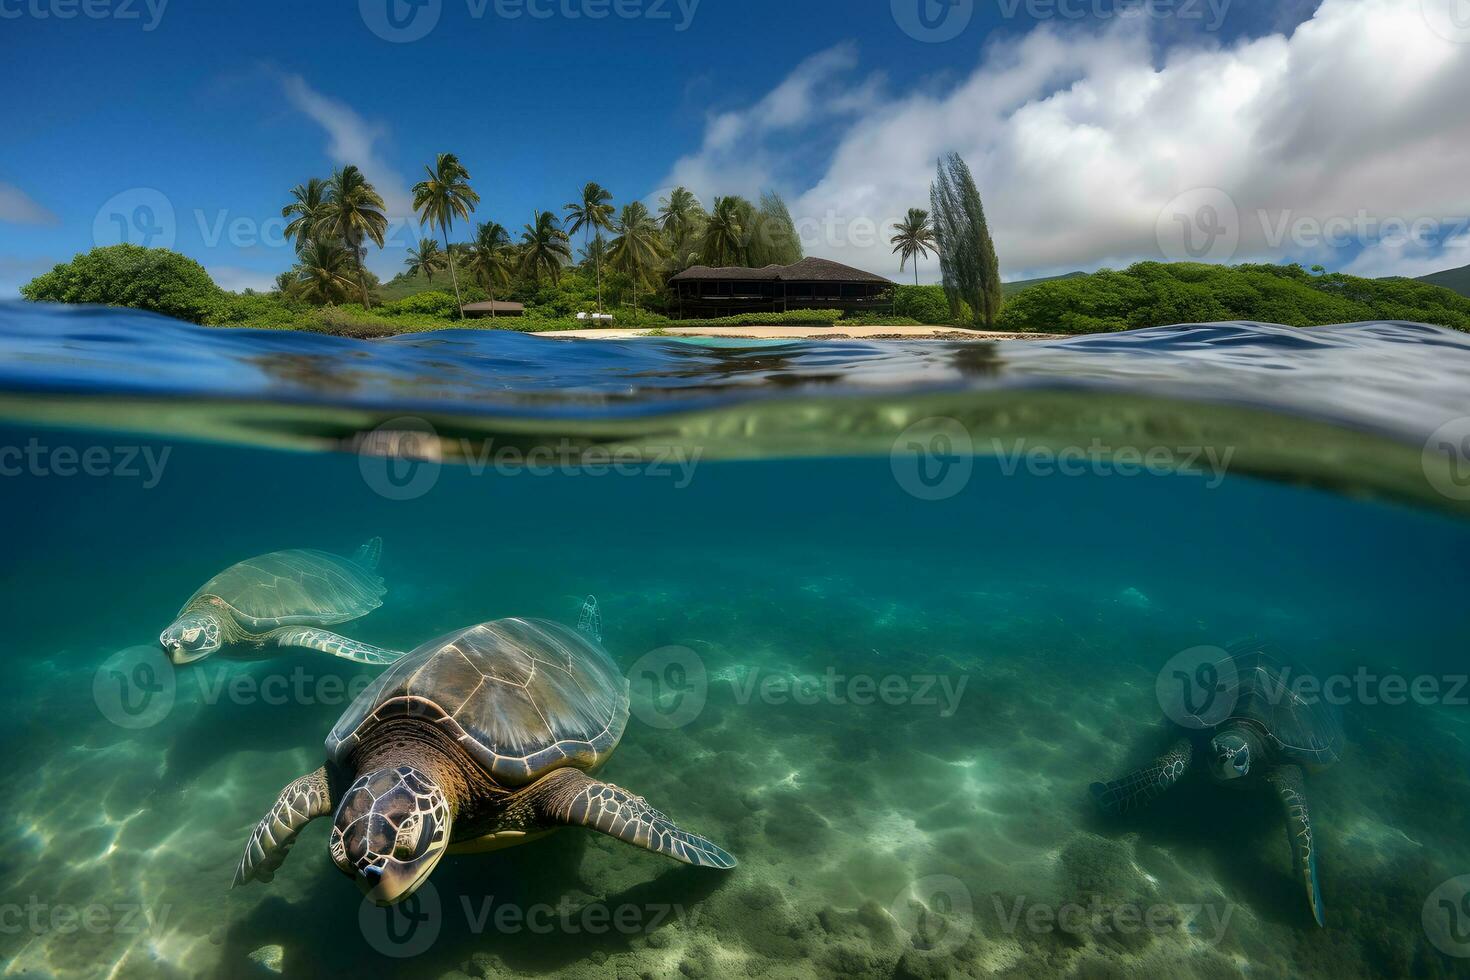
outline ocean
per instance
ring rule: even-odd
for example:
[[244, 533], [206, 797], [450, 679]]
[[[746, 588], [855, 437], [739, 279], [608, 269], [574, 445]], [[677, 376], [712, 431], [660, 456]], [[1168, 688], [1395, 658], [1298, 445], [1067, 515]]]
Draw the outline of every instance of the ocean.
[[[0, 493], [6, 516], [1, 578], [8, 682], [0, 687], [6, 870], [0, 885], [0, 975], [23, 977], [1237, 977], [1470, 976], [1470, 605], [1470, 337], [1420, 325], [1372, 323], [1303, 331], [1254, 324], [1192, 325], [1061, 341], [705, 344], [653, 339], [603, 344], [470, 330], [372, 343], [288, 333], [205, 330], [137, 312], [0, 305]], [[449, 854], [412, 898], [386, 910], [363, 898], [327, 855], [331, 817], [310, 823], [272, 882], [230, 887], [248, 836], [287, 783], [323, 764], [327, 732], [382, 669], [303, 649], [224, 650], [192, 665], [171, 665], [157, 639], [200, 585], [233, 563], [286, 548], [346, 554], [380, 537], [383, 606], [332, 630], [402, 652], [462, 627], [516, 616], [576, 624], [586, 596], [597, 597], [604, 649], [630, 685], [627, 731], [599, 774], [738, 858], [733, 870], [692, 867], [580, 828], [485, 854]], [[1252, 778], [1216, 783], [1203, 756], [1151, 805], [1117, 817], [1100, 811], [1088, 789], [1154, 757], [1179, 733], [1163, 693], [1179, 670], [1241, 645], [1268, 650], [1341, 718], [1330, 764], [1305, 774], [1325, 924], [1315, 923], [1263, 759]]]

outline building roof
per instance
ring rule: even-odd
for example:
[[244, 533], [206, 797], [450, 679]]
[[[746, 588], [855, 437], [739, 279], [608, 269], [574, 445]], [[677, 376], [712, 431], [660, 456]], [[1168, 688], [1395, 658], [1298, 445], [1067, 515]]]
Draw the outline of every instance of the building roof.
[[524, 304], [518, 302], [502, 301], [484, 301], [463, 305], [462, 310], [466, 312], [511, 312], [524, 312]]
[[769, 265], [762, 268], [693, 266], [674, 276], [671, 281], [723, 280], [809, 282], [850, 282], [892, 284], [892, 280], [830, 260], [808, 257], [790, 266]]

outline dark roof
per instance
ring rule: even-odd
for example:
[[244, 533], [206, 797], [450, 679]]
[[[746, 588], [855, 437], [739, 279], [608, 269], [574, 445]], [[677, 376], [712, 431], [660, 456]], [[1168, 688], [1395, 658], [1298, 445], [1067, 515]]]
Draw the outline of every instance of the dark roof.
[[891, 280], [843, 264], [820, 258], [809, 257], [789, 266], [769, 265], [762, 268], [693, 266], [674, 276], [671, 281], [713, 280], [812, 282], [852, 282], [892, 284]]

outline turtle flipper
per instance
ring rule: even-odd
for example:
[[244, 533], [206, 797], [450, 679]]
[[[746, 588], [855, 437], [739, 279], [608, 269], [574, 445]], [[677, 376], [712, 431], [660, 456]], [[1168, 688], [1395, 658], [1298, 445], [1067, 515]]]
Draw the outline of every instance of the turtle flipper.
[[1164, 793], [1185, 773], [1192, 759], [1192, 743], [1185, 737], [1172, 744], [1168, 751], [1147, 766], [1137, 769], [1109, 782], [1095, 782], [1089, 787], [1092, 797], [1103, 811], [1111, 815], [1121, 815], [1142, 807]]
[[1286, 820], [1294, 870], [1303, 882], [1315, 921], [1320, 926], [1325, 926], [1325, 910], [1318, 877], [1316, 853], [1309, 806], [1305, 790], [1303, 769], [1295, 765], [1284, 765], [1267, 772], [1266, 779], [1276, 790], [1282, 804]]
[[403, 652], [389, 650], [364, 643], [321, 629], [303, 627], [284, 630], [276, 640], [280, 647], [300, 647], [315, 650], [358, 663], [372, 665], [383, 665], [392, 664], [404, 656]]
[[728, 869], [736, 866], [736, 859], [723, 849], [708, 840], [681, 830], [663, 814], [649, 806], [644, 800], [613, 784], [597, 780], [578, 770], [563, 768], [548, 775], [522, 792], [542, 826], [582, 826], [602, 832], [623, 841], [695, 866]]
[[374, 537], [366, 542], [357, 549], [353, 556], [353, 561], [360, 566], [369, 571], [376, 571], [380, 562], [383, 542], [381, 537]]
[[579, 615], [577, 629], [601, 643], [602, 639], [602, 621], [599, 604], [595, 596], [589, 595], [584, 602]]
[[314, 772], [298, 778], [283, 789], [273, 807], [257, 825], [250, 837], [235, 875], [232, 887], [238, 887], [252, 881], [270, 882], [275, 872], [284, 862], [300, 831], [312, 820], [333, 813], [334, 805], [327, 768], [323, 766]]

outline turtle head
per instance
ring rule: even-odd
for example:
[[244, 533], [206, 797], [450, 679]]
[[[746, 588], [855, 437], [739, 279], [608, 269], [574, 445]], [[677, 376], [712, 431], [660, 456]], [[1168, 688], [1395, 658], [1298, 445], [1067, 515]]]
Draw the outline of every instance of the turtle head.
[[359, 777], [346, 792], [337, 810], [329, 847], [333, 861], [341, 872], [353, 878], [361, 891], [381, 906], [392, 905], [409, 897], [427, 878], [445, 852], [451, 836], [452, 815], [444, 792], [429, 774], [409, 765], [376, 769]]
[[197, 612], [181, 616], [161, 633], [159, 641], [164, 651], [175, 665], [182, 665], [199, 660], [219, 650], [222, 644], [220, 621], [212, 614], [205, 612]]
[[1215, 736], [1211, 742], [1212, 757], [1211, 764], [1211, 772], [1217, 780], [1225, 781], [1243, 777], [1249, 774], [1252, 761], [1252, 753], [1251, 740], [1239, 732], [1227, 732]]

